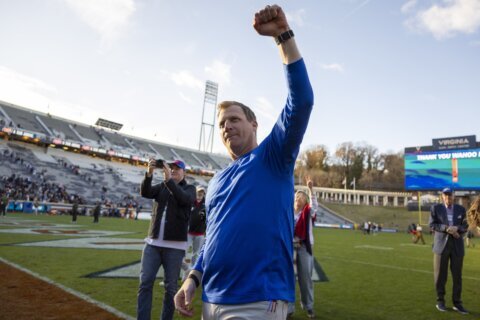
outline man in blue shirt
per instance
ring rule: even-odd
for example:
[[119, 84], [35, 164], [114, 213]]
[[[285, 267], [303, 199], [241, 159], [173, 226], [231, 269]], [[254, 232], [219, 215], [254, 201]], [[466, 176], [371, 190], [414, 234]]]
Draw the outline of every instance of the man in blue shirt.
[[215, 175], [210, 182], [206, 199], [207, 221], [206, 239], [195, 266], [175, 297], [176, 308], [182, 315], [193, 316], [192, 301], [196, 288], [202, 283], [203, 288], [202, 299], [204, 303], [202, 313], [204, 319], [224, 319], [230, 317], [238, 319], [285, 319], [287, 315], [287, 303], [295, 300], [295, 285], [293, 267], [293, 199], [294, 185], [293, 176], [294, 166], [309, 119], [313, 104], [313, 93], [304, 62], [297, 48], [293, 33], [289, 27], [285, 14], [279, 6], [274, 5], [266, 7], [255, 14], [253, 26], [260, 35], [274, 37], [284, 64], [288, 89], [286, 104], [271, 132], [263, 142], [257, 143], [257, 123], [255, 115], [250, 108], [236, 101], [224, 101], [218, 105], [218, 123], [222, 140], [233, 161], [229, 166]]

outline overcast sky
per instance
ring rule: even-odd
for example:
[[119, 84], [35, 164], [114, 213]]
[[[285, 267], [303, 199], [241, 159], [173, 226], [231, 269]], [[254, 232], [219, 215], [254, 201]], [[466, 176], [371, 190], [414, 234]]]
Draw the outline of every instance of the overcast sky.
[[[273, 40], [256, 34], [252, 26], [253, 13], [267, 4], [261, 1], [66, 0], [0, 0], [0, 100], [90, 124], [100, 117], [124, 124], [122, 132], [194, 149], [198, 149], [205, 81], [212, 80], [219, 84], [219, 100], [238, 100], [252, 107], [259, 120], [259, 141], [269, 133], [284, 103], [286, 95], [283, 67]], [[404, 147], [430, 145], [432, 138], [474, 135], [480, 140], [480, 0], [300, 0], [278, 2], [285, 10], [308, 68], [315, 95], [315, 104], [302, 149], [318, 144], [325, 144], [332, 153], [342, 141], [363, 142], [376, 146], [381, 152], [402, 151]], [[225, 153], [216, 130], [213, 151]], [[212, 108], [208, 108], [208, 120], [213, 121]]]

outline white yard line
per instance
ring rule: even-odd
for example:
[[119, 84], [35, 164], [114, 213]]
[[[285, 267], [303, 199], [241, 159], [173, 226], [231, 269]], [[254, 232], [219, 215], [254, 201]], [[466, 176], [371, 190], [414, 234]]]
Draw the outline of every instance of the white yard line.
[[70, 288], [64, 286], [46, 277], [40, 275], [32, 271], [14, 263], [5, 259], [0, 256], [0, 261], [7, 264], [28, 274], [36, 278], [46, 282], [55, 286], [77, 297], [93, 304], [121, 318], [128, 320], [135, 320], [135, 318], [123, 313], [120, 311], [108, 305], [98, 301], [84, 294]]
[[355, 248], [360, 249], [367, 249], [384, 250], [392, 250], [395, 248], [391, 247], [378, 246], [368, 245], [357, 245], [359, 246], [355, 246]]
[[[392, 265], [379, 264], [361, 261], [356, 260], [344, 259], [325, 256], [321, 258], [324, 258], [334, 260], [345, 261], [343, 262], [353, 263], [371, 266], [382, 268], [398, 270], [402, 271], [415, 272], [419, 273], [432, 274], [433, 276], [433, 271], [422, 270], [418, 269], [401, 267]], [[480, 281], [480, 278], [472, 277], [463, 275], [462, 278], [465, 279], [477, 281]]]
[[400, 246], [416, 247], [421, 248], [427, 248], [431, 249], [431, 243], [430, 245], [428, 244], [422, 244], [406, 243], [401, 243]]

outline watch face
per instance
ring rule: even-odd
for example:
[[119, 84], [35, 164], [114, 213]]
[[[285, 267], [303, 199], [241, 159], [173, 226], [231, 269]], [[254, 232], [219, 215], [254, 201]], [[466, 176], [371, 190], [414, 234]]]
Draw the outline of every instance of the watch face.
[[294, 36], [294, 34], [292, 30], [289, 30], [281, 34], [275, 39], [277, 44], [280, 44], [286, 41]]

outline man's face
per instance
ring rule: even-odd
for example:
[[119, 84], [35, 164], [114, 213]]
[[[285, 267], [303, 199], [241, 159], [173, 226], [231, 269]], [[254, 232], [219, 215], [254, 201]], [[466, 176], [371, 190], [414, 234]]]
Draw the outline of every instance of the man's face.
[[298, 191], [295, 195], [294, 208], [295, 212], [297, 212], [303, 209], [307, 203], [307, 198], [304, 192]]
[[185, 174], [184, 170], [175, 165], [172, 164], [170, 167], [171, 169], [171, 176], [173, 180], [177, 183], [178, 183], [184, 179]]
[[220, 111], [218, 121], [222, 140], [232, 158], [235, 159], [252, 150], [257, 146], [256, 133], [257, 125], [257, 121], [249, 121], [241, 107], [237, 105], [232, 105], [227, 108]]
[[443, 193], [442, 195], [443, 201], [446, 204], [444, 205], [451, 206], [453, 203], [453, 195], [450, 193], [446, 193], [448, 194]]

